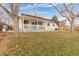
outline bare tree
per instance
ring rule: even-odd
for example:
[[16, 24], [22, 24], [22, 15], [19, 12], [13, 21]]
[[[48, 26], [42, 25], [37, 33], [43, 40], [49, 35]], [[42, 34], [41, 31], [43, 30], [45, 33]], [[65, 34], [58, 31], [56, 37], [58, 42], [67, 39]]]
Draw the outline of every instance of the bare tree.
[[62, 6], [64, 7], [60, 8], [57, 8], [57, 6], [51, 3], [48, 4], [51, 5], [59, 12], [61, 16], [66, 18], [70, 23], [70, 32], [74, 31], [73, 30], [73, 24], [75, 19], [79, 16], [76, 12], [75, 10], [74, 12], [74, 5], [76, 5], [72, 3], [68, 4], [63, 3]]
[[[9, 10], [6, 8], [1, 4], [0, 5], [1, 8], [12, 18], [14, 26], [13, 25], [14, 34], [17, 38], [19, 31], [19, 23], [18, 25], [19, 19], [19, 15], [18, 17], [20, 6], [22, 4], [18, 3], [11, 3], [9, 4], [10, 6], [10, 10]], [[25, 5], [31, 5], [31, 6], [35, 4], [31, 3], [28, 3]]]
[[[15, 35], [17, 37], [19, 32], [18, 20], [19, 21], [18, 13], [19, 13], [19, 3], [11, 3], [11, 4], [9, 4], [10, 5], [10, 10], [9, 10], [3, 6], [1, 3], [0, 6], [12, 19], [13, 20], [13, 24], [14, 24], [13, 28]], [[11, 10], [11, 11], [10, 11]]]

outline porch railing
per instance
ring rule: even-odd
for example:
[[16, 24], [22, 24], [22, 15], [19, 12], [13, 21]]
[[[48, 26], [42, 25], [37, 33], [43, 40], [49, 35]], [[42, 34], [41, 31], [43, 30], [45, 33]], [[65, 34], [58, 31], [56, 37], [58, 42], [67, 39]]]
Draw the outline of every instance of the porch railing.
[[25, 32], [30, 31], [44, 31], [45, 29], [46, 28], [42, 25], [24, 25], [23, 29]]

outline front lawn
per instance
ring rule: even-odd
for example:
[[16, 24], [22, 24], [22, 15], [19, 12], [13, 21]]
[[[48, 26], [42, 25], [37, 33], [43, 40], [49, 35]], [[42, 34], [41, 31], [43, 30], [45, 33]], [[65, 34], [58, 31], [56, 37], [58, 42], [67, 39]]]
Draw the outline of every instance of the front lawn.
[[22, 35], [20, 37], [16, 38], [11, 37], [13, 38], [9, 40], [11, 40], [9, 44], [8, 45], [8, 53], [4, 55], [10, 55], [21, 56], [25, 56], [29, 55], [34, 56], [61, 56], [65, 55], [63, 56], [68, 55], [79, 55], [79, 33], [75, 33], [61, 32], [40, 32], [42, 33], [38, 32], [39, 33], [35, 32], [36, 33], [22, 33]]

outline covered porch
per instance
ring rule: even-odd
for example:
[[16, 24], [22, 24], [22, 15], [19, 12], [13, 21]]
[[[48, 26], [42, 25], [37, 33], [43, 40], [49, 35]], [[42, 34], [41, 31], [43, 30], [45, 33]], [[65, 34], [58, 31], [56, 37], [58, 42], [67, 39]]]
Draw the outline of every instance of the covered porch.
[[24, 20], [23, 23], [23, 31], [26, 32], [36, 32], [45, 31], [46, 29], [46, 23], [41, 21], [31, 20], [33, 21], [28, 20]]

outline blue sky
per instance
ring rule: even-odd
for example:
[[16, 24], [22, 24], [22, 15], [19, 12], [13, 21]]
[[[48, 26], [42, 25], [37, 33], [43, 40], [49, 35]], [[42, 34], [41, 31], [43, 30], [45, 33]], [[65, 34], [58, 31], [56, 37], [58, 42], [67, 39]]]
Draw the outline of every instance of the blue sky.
[[[54, 7], [45, 3], [37, 3], [33, 5], [29, 5], [25, 3], [24, 3], [20, 5], [20, 9], [19, 13], [22, 14], [22, 13], [31, 15], [35, 15], [40, 16], [46, 18], [51, 19], [52, 16], [57, 15], [59, 17], [61, 16], [59, 14]], [[3, 4], [5, 7], [9, 9], [9, 4]], [[57, 7], [60, 7], [58, 6], [62, 4], [58, 4]]]
[[[46, 18], [51, 19], [52, 17], [52, 16], [56, 15], [60, 21], [61, 20], [65, 18], [61, 17], [61, 16], [56, 9], [52, 6], [45, 3], [37, 3], [33, 5], [30, 5], [26, 3], [24, 3], [20, 5], [20, 9], [19, 14], [23, 14], [22, 13], [31, 15], [35, 15]], [[76, 4], [74, 9], [76, 12], [79, 11], [79, 7], [78, 4]], [[59, 4], [58, 2], [57, 4], [55, 4], [57, 8], [61, 8], [62, 7], [62, 3]], [[7, 3], [8, 4], [3, 4], [5, 7], [9, 9], [9, 4]]]
[[53, 6], [47, 4], [43, 4], [39, 3], [40, 4], [29, 5], [23, 4], [20, 9], [20, 13], [23, 13], [35, 15], [47, 18], [51, 19], [50, 18], [55, 15], [59, 16], [59, 14]]

